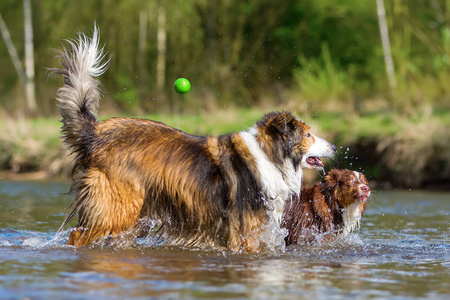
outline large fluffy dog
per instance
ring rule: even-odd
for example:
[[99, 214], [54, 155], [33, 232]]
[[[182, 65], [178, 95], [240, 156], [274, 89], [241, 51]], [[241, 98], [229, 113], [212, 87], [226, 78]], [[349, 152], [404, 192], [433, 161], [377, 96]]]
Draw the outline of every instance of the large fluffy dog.
[[366, 206], [367, 201], [370, 196], [370, 189], [363, 174], [355, 171], [332, 169], [324, 178], [322, 182], [316, 184], [311, 187], [303, 188], [300, 197], [297, 195], [292, 196], [292, 201], [287, 201], [282, 219], [282, 226], [288, 230], [288, 236], [285, 238], [287, 245], [314, 241], [317, 236], [325, 237], [329, 239], [338, 234], [350, 232], [360, 225], [359, 223]]
[[287, 112], [269, 113], [247, 131], [219, 136], [195, 136], [154, 121], [142, 119], [114, 118], [99, 123], [96, 118], [100, 95], [96, 78], [103, 73], [107, 66], [103, 63], [104, 53], [99, 47], [97, 28], [91, 40], [81, 33], [78, 41], [70, 42], [70, 49], [59, 53], [63, 68], [53, 70], [64, 77], [64, 86], [59, 89], [57, 94], [63, 123], [62, 132], [69, 149], [75, 154], [75, 164], [72, 175], [73, 183], [70, 191], [76, 196], [62, 227], [77, 214], [79, 218], [78, 224], [71, 232], [68, 244], [78, 246], [98, 241], [105, 237], [117, 237], [123, 232], [142, 232], [142, 220], [155, 220], [162, 224], [158, 233], [177, 238], [178, 243], [223, 246], [236, 251], [256, 251], [260, 246], [258, 236], [264, 226], [273, 220], [279, 228], [285, 200], [301, 191], [302, 168], [323, 168], [320, 157], [328, 157], [334, 154], [336, 147], [311, 133], [307, 126]]

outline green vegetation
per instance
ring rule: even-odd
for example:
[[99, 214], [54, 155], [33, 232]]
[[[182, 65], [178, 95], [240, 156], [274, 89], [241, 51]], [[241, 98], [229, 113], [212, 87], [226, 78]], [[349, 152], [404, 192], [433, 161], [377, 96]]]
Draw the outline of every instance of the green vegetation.
[[[54, 95], [62, 79], [50, 77], [45, 68], [58, 66], [53, 49], [62, 49], [62, 39], [74, 38], [77, 30], [90, 33], [96, 20], [100, 28], [102, 41], [109, 50], [110, 69], [102, 78], [109, 108], [131, 113], [181, 112], [233, 105], [248, 107], [268, 103], [275, 105], [312, 100], [317, 109], [324, 110], [344, 109], [360, 113], [370, 99], [383, 99], [389, 109], [403, 115], [413, 114], [427, 105], [448, 105], [450, 90], [450, 8], [447, 0], [426, 1], [384, 0], [397, 87], [392, 91], [388, 83], [378, 21], [376, 0], [350, 0], [290, 0], [279, 2], [264, 0], [236, 1], [179, 1], [99, 0], [61, 1], [42, 0], [32, 2], [37, 102], [39, 109], [36, 115], [54, 115], [56, 111]], [[0, 106], [9, 112], [25, 110], [24, 93], [3, 40], [0, 44]], [[0, 10], [20, 57], [24, 52], [22, 1], [5, 0], [0, 2]], [[176, 95], [172, 86], [175, 79], [181, 76], [191, 80], [192, 90], [185, 96]], [[158, 44], [158, 36], [163, 42]]]
[[350, 116], [344, 113], [338, 114], [320, 114], [316, 121], [320, 124], [320, 128], [329, 135], [329, 140], [344, 148], [337, 156], [334, 163], [336, 167], [363, 170], [366, 175], [373, 179], [386, 182], [390, 186], [416, 187], [425, 186], [434, 186], [445, 187], [448, 183], [448, 179], [450, 175], [450, 151], [449, 147], [450, 137], [449, 127], [450, 123], [450, 109], [442, 107], [433, 111], [428, 115], [423, 115], [412, 118], [403, 117], [391, 112], [387, 113], [373, 112]]
[[[369, 178], [381, 182], [385, 181], [394, 186], [413, 187], [421, 187], [433, 184], [445, 185], [450, 171], [450, 152], [448, 148], [450, 133], [447, 129], [450, 124], [450, 109], [440, 109], [433, 112], [431, 116], [413, 120], [399, 117], [395, 114], [367, 113], [348, 117], [347, 113], [325, 113], [309, 115], [298, 113], [317, 135], [335, 143], [339, 149], [336, 158], [328, 161], [327, 168], [334, 167], [362, 170]], [[0, 136], [0, 167], [17, 172], [44, 171], [51, 176], [62, 176], [67, 177], [71, 169], [71, 160], [59, 140], [59, 123], [54, 119], [43, 118], [15, 120], [4, 118], [0, 123], [0, 130], [12, 132], [17, 134]], [[229, 132], [244, 130], [253, 125], [264, 113], [264, 109], [242, 109], [224, 108], [212, 113], [201, 113], [193, 115], [156, 114], [143, 117], [159, 121], [193, 134], [205, 134], [218, 135]]]
[[[384, 0], [395, 83], [388, 79], [385, 62], [386, 52], [380, 33], [377, 1], [369, 0], [288, 0], [280, 2], [266, 0], [232, 1], [179, 1], [101, 0], [60, 1], [31, 1], [37, 111], [32, 111], [27, 104], [24, 90], [5, 43], [0, 40], [0, 117], [0, 168], [21, 172], [44, 169], [51, 174], [65, 174], [70, 167], [58, 140], [59, 128], [56, 121], [58, 113], [54, 97], [63, 81], [45, 70], [49, 67], [58, 67], [55, 49], [62, 49], [65, 39], [75, 38], [77, 31], [91, 33], [95, 22], [99, 25], [102, 41], [109, 51], [110, 69], [101, 77], [104, 99], [101, 105], [101, 115], [148, 116], [195, 134], [219, 134], [248, 127], [266, 111], [276, 109], [293, 111], [311, 125], [314, 131], [343, 147], [336, 165], [363, 169], [376, 179], [383, 179], [400, 186], [421, 186], [431, 183], [445, 183], [450, 176], [450, 140], [448, 130], [450, 123], [450, 5], [448, 0], [424, 1]], [[20, 58], [24, 61], [25, 50], [23, 1], [3, 0], [0, 4], [0, 13]], [[186, 95], [178, 95], [173, 88], [174, 79], [185, 76], [191, 83], [191, 90]]]

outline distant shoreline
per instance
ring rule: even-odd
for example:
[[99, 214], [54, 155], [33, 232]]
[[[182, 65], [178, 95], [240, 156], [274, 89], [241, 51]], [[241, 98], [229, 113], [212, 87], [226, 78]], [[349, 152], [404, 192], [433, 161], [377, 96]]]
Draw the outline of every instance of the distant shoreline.
[[[444, 110], [440, 109], [433, 115], [422, 118], [410, 119], [384, 113], [370, 113], [348, 116], [344, 113], [322, 113], [316, 117], [303, 118], [315, 134], [332, 142], [338, 146], [338, 152], [335, 158], [326, 161], [326, 170], [333, 168], [346, 168], [361, 171], [370, 179], [375, 187], [381, 189], [411, 188], [418, 189], [450, 190], [450, 129], [450, 109]], [[57, 117], [51, 118], [22, 119], [2, 118], [0, 122], [0, 180], [69, 180], [72, 162], [60, 139], [60, 124]], [[227, 109], [211, 113], [202, 113], [194, 115], [171, 115], [163, 114], [144, 116], [167, 124], [193, 134], [202, 134], [219, 135], [227, 132], [244, 130], [252, 125], [263, 113], [262, 109]]]

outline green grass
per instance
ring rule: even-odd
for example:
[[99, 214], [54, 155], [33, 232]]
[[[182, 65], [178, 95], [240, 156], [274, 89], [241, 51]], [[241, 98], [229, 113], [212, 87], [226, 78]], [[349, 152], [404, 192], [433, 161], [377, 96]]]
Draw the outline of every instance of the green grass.
[[[321, 112], [320, 114], [309, 116], [300, 116], [311, 127], [313, 132], [323, 133], [328, 137], [336, 139], [341, 143], [349, 143], [356, 139], [363, 138], [380, 138], [392, 136], [402, 131], [404, 127], [425, 121], [421, 119], [409, 120], [398, 117], [395, 113], [375, 112], [369, 112], [358, 115], [349, 115], [338, 112]], [[252, 126], [266, 112], [258, 107], [253, 109], [220, 109], [213, 113], [204, 113], [192, 115], [151, 114], [138, 117], [159, 121], [192, 134], [211, 135], [217, 135], [244, 130]], [[59, 117], [49, 118], [21, 119], [17, 120], [5, 119], [0, 119], [0, 140], [20, 140], [31, 139], [42, 142], [50, 147], [57, 147], [60, 143], [60, 126]], [[433, 111], [431, 118], [440, 123], [445, 127], [450, 125], [450, 109], [439, 108]], [[104, 120], [114, 116], [100, 117]], [[124, 117], [133, 117], [125, 115], [120, 115]]]
[[[408, 172], [417, 180], [408, 180], [412, 185], [427, 179], [426, 169], [435, 174], [444, 174], [450, 166], [450, 135], [447, 129], [450, 124], [450, 109], [440, 108], [432, 111], [432, 113], [423, 117], [406, 118], [391, 112], [371, 111], [360, 114], [349, 114], [338, 112], [322, 112], [318, 114], [300, 116], [310, 126], [313, 132], [337, 145], [340, 150], [335, 159], [338, 167], [361, 167], [373, 178], [378, 178], [386, 169], [399, 180], [403, 177], [396, 175]], [[0, 121], [0, 169], [6, 170], [12, 169], [18, 172], [27, 172], [31, 170], [46, 170], [51, 163], [58, 160], [67, 165], [60, 167], [70, 171], [70, 159], [63, 159], [65, 155], [60, 137], [61, 124], [58, 117], [52, 118], [20, 119], [3, 118]], [[152, 114], [139, 117], [155, 120], [196, 135], [217, 135], [244, 130], [252, 126], [264, 113], [264, 109], [237, 109], [223, 108], [211, 113], [203, 113], [192, 115]], [[351, 145], [352, 151], [367, 143], [374, 146], [367, 150], [372, 153], [359, 153], [358, 161], [346, 160], [344, 150]], [[388, 146], [381, 149], [375, 149], [382, 143]], [[61, 174], [65, 171], [52, 171], [52, 173]], [[421, 159], [422, 164], [417, 163]]]
[[441, 108], [433, 111], [430, 116], [420, 117], [412, 117], [408, 118], [400, 116], [393, 112], [368, 112], [357, 115], [349, 115], [345, 113], [335, 112], [323, 112], [311, 118], [312, 123], [322, 131], [335, 138], [340, 142], [345, 143], [350, 143], [356, 139], [365, 138], [375, 138], [380, 139], [401, 133], [407, 127], [414, 126], [434, 120], [442, 125], [442, 127], [448, 127], [450, 124], [450, 109], [445, 108]]
[[[222, 109], [218, 110], [213, 113], [203, 113], [195, 115], [183, 115], [161, 114], [152, 114], [141, 116], [139, 117], [162, 122], [173, 127], [195, 135], [217, 135], [244, 130], [252, 126], [264, 114], [263, 110], [257, 108], [255, 109]], [[124, 117], [134, 117], [127, 115], [120, 115]], [[103, 118], [101, 118], [102, 120], [110, 118], [110, 116]]]

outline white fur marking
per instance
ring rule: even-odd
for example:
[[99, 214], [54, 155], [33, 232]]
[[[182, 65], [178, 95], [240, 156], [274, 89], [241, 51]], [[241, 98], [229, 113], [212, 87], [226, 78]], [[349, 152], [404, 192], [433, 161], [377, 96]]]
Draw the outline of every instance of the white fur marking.
[[261, 180], [263, 191], [269, 198], [268, 201], [272, 206], [273, 212], [273, 216], [279, 226], [280, 225], [285, 201], [294, 193], [300, 194], [302, 178], [302, 170], [298, 167], [296, 172], [293, 163], [287, 160], [281, 168], [274, 165], [269, 159], [262, 149], [262, 145], [259, 144], [256, 138], [258, 131], [253, 127], [246, 131], [240, 132], [240, 134], [254, 158], [256, 162], [256, 166], [259, 172]]
[[331, 144], [325, 140], [313, 135], [315, 142], [311, 145], [306, 154], [304, 154], [302, 158], [301, 165], [303, 167], [308, 169], [309, 165], [305, 160], [309, 157], [329, 157], [333, 156], [334, 152], [334, 151]]
[[354, 174], [356, 179], [359, 181], [357, 182], [362, 182], [361, 179], [360, 175], [362, 174], [356, 171], [353, 171]]
[[[103, 62], [106, 55], [104, 48], [100, 48], [99, 43], [99, 30], [95, 25], [92, 39], [80, 32], [78, 40], [68, 41], [71, 47], [71, 51], [67, 51], [64, 55], [72, 64], [65, 69], [69, 73], [65, 75], [69, 80], [70, 84], [66, 84], [58, 90], [57, 99], [59, 102], [61, 113], [64, 120], [71, 120], [74, 112], [78, 112], [84, 104], [94, 116], [96, 116], [99, 104], [100, 94], [98, 88], [98, 82], [94, 77], [99, 76], [107, 70], [109, 60]], [[87, 104], [82, 103], [87, 99]]]
[[83, 74], [84, 72], [89, 74], [90, 76], [97, 77], [103, 74], [108, 67], [109, 59], [102, 63], [106, 55], [104, 48], [99, 48], [99, 33], [98, 26], [95, 24], [92, 38], [87, 37], [84, 33], [80, 33], [78, 42], [69, 41], [72, 47], [74, 53], [74, 57], [81, 72], [79, 73]]
[[360, 204], [358, 201], [346, 207], [343, 213], [344, 227], [344, 234], [347, 234], [352, 232], [355, 230], [359, 229], [360, 225], [361, 215]]

